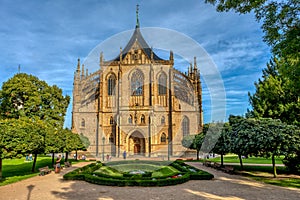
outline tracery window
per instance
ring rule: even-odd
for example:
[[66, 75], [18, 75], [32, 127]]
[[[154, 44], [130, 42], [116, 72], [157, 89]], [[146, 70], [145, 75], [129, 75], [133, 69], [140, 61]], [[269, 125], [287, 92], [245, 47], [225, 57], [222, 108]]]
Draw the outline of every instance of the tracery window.
[[139, 96], [143, 95], [143, 83], [144, 77], [143, 73], [139, 70], [137, 70], [132, 74], [131, 81], [131, 95], [134, 96]]
[[108, 83], [107, 81], [108, 87], [108, 95], [110, 96], [115, 95], [116, 78], [113, 74], [111, 74], [108, 79]]
[[189, 135], [189, 119], [185, 116], [182, 121], [182, 130], [183, 136], [185, 136]]
[[167, 77], [165, 73], [161, 73], [159, 77], [159, 81], [158, 79], [159, 84], [158, 86], [159, 88], [158, 87], [159, 93], [159, 95], [166, 95], [167, 93]]

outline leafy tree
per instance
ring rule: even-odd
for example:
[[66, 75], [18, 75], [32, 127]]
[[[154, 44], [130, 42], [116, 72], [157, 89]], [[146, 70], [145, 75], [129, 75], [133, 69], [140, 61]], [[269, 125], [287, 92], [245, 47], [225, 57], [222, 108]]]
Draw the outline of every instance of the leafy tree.
[[31, 118], [36, 117], [50, 124], [55, 127], [63, 127], [65, 113], [70, 100], [69, 96], [62, 96], [62, 90], [55, 85], [54, 86], [50, 86], [44, 81], [39, 80], [37, 77], [23, 73], [17, 74], [6, 82], [3, 83], [2, 88], [0, 92], [0, 118], [6, 119], [7, 118], [18, 118], [24, 116]]
[[210, 153], [215, 146], [217, 142], [218, 141], [222, 131], [223, 127], [224, 124], [219, 122], [215, 122], [213, 123], [205, 124], [203, 128], [203, 133], [205, 136], [203, 143], [201, 147], [201, 151], [205, 153]]
[[85, 136], [81, 133], [80, 133], [79, 137], [85, 148], [86, 148], [87, 150], [90, 145], [90, 143], [89, 138]]
[[299, 134], [299, 130], [297, 131], [297, 126], [287, 125], [283, 123], [279, 120], [269, 119], [259, 119], [258, 122], [259, 123], [257, 133], [256, 131], [257, 139], [257, 149], [259, 149], [258, 156], [269, 158], [270, 157], [272, 158], [273, 174], [275, 178], [277, 174], [275, 162], [275, 157], [282, 155], [288, 155], [295, 154], [295, 152], [300, 150], [300, 146], [299, 141], [300, 139]]
[[10, 119], [0, 120], [0, 180], [2, 176], [2, 159], [9, 158], [20, 158], [25, 155], [29, 153], [34, 153], [34, 160], [32, 168], [32, 171], [34, 171], [36, 161], [37, 153], [44, 150], [44, 139], [45, 125], [42, 121], [38, 120], [31, 120], [27, 118], [22, 118], [18, 119]]
[[221, 167], [225, 166], [224, 165], [223, 158], [224, 155], [230, 151], [230, 134], [231, 128], [229, 124], [230, 123], [224, 123], [224, 125], [222, 129], [220, 137], [219, 137], [217, 142], [212, 150], [213, 153], [216, 153], [221, 155]]
[[64, 133], [63, 129], [56, 129], [52, 127], [51, 128], [46, 134], [45, 145], [45, 153], [51, 153], [52, 155], [52, 167], [54, 164], [54, 157], [55, 153], [63, 152], [66, 145], [65, 143], [65, 139], [66, 137]]
[[291, 124], [298, 124], [300, 109], [300, 101], [298, 102], [296, 95], [292, 95], [291, 89], [289, 83], [280, 74], [279, 76], [278, 67], [279, 63], [277, 59], [274, 59], [268, 63], [267, 68], [263, 70], [263, 74], [262, 79], [259, 79], [258, 83], [255, 83], [256, 90], [254, 94], [248, 94], [250, 103], [253, 107], [253, 111], [248, 111], [247, 117], [266, 118], [280, 119], [285, 122]]
[[199, 160], [199, 154], [205, 135], [202, 133], [195, 135], [188, 135], [184, 137], [183, 136], [182, 145], [185, 147], [191, 149], [196, 150], [197, 154], [197, 160]]
[[66, 146], [65, 147], [64, 152], [66, 152], [66, 162], [68, 158], [68, 152], [75, 151], [76, 153], [76, 161], [77, 159], [77, 151], [80, 150], [86, 151], [87, 150], [84, 144], [81, 140], [79, 135], [75, 133], [72, 133], [71, 130], [67, 129], [65, 129], [66, 140], [65, 142]]
[[258, 150], [256, 147], [256, 133], [257, 123], [255, 120], [251, 119], [247, 120], [242, 117], [238, 116], [232, 116], [232, 114], [229, 118], [229, 122], [231, 127], [230, 136], [230, 151], [233, 153], [237, 154], [239, 158], [241, 167], [243, 170], [242, 156], [247, 156], [251, 154], [258, 154]]
[[[256, 89], [256, 93], [250, 96], [250, 102], [254, 109], [254, 114], [258, 114], [263, 117], [269, 117], [263, 115], [271, 115], [270, 117], [279, 116], [277, 119], [281, 119], [285, 122], [299, 125], [300, 101], [300, 50], [299, 52], [300, 46], [299, 40], [300, 34], [300, 8], [298, 0], [277, 1], [273, 0], [267, 1], [268, 0], [246, 1], [238, 0], [234, 1], [230, 0], [206, 0], [206, 2], [216, 5], [218, 11], [225, 11], [234, 10], [242, 14], [254, 11], [257, 20], [262, 22], [262, 29], [265, 33], [264, 40], [272, 49], [273, 57], [277, 59], [276, 66], [278, 73], [267, 78], [259, 83], [255, 83]], [[274, 111], [270, 110], [268, 104], [273, 104], [275, 109]], [[280, 99], [280, 101], [273, 103], [276, 98]], [[256, 94], [260, 98], [256, 99]], [[259, 106], [260, 102], [263, 105]], [[249, 116], [253, 113], [248, 113]], [[264, 96], [268, 94], [271, 96]]]

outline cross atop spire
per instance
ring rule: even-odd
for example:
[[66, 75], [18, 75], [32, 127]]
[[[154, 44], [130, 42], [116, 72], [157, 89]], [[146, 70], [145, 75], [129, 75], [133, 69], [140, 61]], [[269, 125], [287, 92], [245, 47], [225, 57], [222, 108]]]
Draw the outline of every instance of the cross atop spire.
[[139, 28], [140, 27], [138, 15], [139, 9], [139, 4], [137, 4], [136, 7], [136, 28]]

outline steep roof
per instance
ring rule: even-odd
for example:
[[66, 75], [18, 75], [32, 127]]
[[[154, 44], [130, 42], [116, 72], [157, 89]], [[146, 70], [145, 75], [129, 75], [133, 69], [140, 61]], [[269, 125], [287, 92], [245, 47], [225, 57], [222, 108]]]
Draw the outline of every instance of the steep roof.
[[[137, 41], [137, 42], [142, 50], [143, 50], [150, 60], [151, 58], [151, 51], [153, 54], [153, 60], [163, 60], [153, 52], [153, 51], [149, 46], [143, 37], [140, 30], [139, 26], [137, 25], [133, 34], [125, 48], [123, 49], [122, 54], [122, 59], [124, 59], [127, 54], [132, 48], [135, 42]], [[120, 61], [120, 56], [119, 56], [115, 58], [114, 61]]]

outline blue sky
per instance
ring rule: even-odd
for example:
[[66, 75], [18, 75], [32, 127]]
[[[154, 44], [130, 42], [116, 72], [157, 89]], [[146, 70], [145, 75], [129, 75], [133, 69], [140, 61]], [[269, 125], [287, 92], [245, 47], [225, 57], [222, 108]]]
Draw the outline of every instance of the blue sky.
[[[212, 58], [220, 73], [223, 81], [226, 93], [226, 114], [243, 115], [249, 107], [247, 92], [254, 92], [254, 83], [261, 75], [261, 71], [265, 66], [271, 56], [269, 48], [262, 40], [263, 34], [258, 23], [252, 13], [245, 15], [240, 15], [233, 12], [225, 13], [218, 13], [212, 5], [205, 4], [198, 0], [163, 0], [141, 1], [133, 0], [129, 1], [117, 0], [81, 0], [77, 1], [67, 0], [29, 0], [25, 1], [19, 0], [0, 0], [0, 85], [18, 72], [18, 65], [21, 64], [21, 72], [32, 74], [47, 82], [51, 85], [55, 84], [62, 88], [64, 93], [72, 96], [73, 75], [77, 64], [77, 58], [84, 60], [96, 46], [110, 37], [121, 32], [135, 28], [135, 4], [140, 4], [139, 20], [142, 27], [157, 27], [170, 29], [184, 34], [200, 44]], [[211, 93], [203, 82], [203, 105], [205, 122], [212, 121], [210, 110]], [[66, 122], [66, 126], [71, 127], [71, 106], [69, 106]], [[187, 66], [175, 66], [181, 70], [185, 70]], [[201, 63], [197, 63], [201, 70]]]

